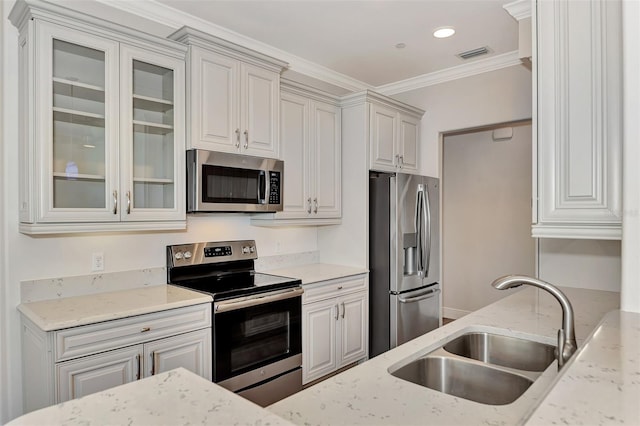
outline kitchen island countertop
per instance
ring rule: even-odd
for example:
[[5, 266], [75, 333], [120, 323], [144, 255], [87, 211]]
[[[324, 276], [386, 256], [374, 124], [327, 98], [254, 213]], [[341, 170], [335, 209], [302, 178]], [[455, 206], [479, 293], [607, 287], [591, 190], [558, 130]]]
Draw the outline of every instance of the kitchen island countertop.
[[[441, 346], [443, 342], [469, 331], [488, 331], [555, 344], [557, 330], [561, 326], [562, 314], [559, 303], [549, 294], [533, 288], [522, 288], [510, 296], [400, 346], [351, 369], [317, 384], [268, 407], [270, 411], [298, 425], [311, 425], [318, 424], [341, 425], [490, 424], [523, 424], [533, 415], [540, 419], [539, 424], [560, 421], [561, 412], [555, 418], [544, 416], [546, 407], [552, 407], [554, 384], [567, 387], [564, 403], [569, 403], [579, 394], [573, 389], [582, 387], [582, 382], [572, 383], [571, 374], [577, 369], [574, 357], [558, 375], [555, 361], [519, 400], [507, 405], [486, 405], [455, 397], [402, 380], [391, 375], [388, 371]], [[603, 291], [563, 288], [574, 307], [576, 336], [580, 347], [605, 315], [619, 306], [619, 293]], [[598, 399], [600, 395], [596, 394], [582, 397]], [[590, 417], [581, 417], [583, 422], [590, 423]], [[580, 417], [574, 417], [572, 421], [579, 421]]]
[[247, 400], [183, 368], [179, 368], [140, 380], [32, 412], [13, 420], [7, 425], [86, 425], [90, 424], [135, 425], [184, 425], [188, 424], [217, 425], [289, 425], [290, 423]]

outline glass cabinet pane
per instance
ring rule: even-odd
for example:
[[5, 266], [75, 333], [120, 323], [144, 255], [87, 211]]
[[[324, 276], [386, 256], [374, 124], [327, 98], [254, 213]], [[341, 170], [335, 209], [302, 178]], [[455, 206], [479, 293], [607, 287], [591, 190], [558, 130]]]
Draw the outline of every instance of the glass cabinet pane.
[[53, 39], [53, 103], [52, 107], [53, 123], [53, 208], [105, 208], [106, 199], [105, 190], [105, 52], [59, 40]]
[[174, 154], [175, 138], [173, 126], [174, 122], [173, 83], [174, 74], [173, 70], [139, 61], [133, 60], [133, 208], [174, 208], [175, 191], [174, 182]]

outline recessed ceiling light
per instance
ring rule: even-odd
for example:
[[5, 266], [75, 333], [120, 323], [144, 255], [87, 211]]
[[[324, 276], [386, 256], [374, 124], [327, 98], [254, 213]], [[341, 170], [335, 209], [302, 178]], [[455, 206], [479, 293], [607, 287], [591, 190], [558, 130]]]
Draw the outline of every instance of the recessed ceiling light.
[[437, 38], [446, 38], [451, 36], [455, 34], [455, 29], [451, 27], [440, 27], [433, 31], [433, 36]]
[[406, 44], [404, 43], [398, 43], [394, 46], [398, 49], [404, 49], [406, 46]]

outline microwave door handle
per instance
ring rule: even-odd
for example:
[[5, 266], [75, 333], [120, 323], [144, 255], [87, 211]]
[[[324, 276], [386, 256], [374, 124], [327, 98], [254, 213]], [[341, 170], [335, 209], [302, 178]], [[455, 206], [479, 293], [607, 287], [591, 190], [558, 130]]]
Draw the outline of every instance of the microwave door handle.
[[258, 182], [258, 198], [257, 200], [258, 204], [265, 204], [266, 202], [266, 173], [263, 169], [259, 171]]

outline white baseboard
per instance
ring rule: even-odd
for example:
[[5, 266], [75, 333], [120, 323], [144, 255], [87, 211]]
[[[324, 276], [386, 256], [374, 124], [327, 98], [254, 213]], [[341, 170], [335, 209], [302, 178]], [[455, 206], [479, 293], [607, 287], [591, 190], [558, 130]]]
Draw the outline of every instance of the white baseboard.
[[443, 307], [443, 317], [446, 318], [454, 319], [458, 319], [472, 312], [470, 311], [462, 310], [458, 309]]

